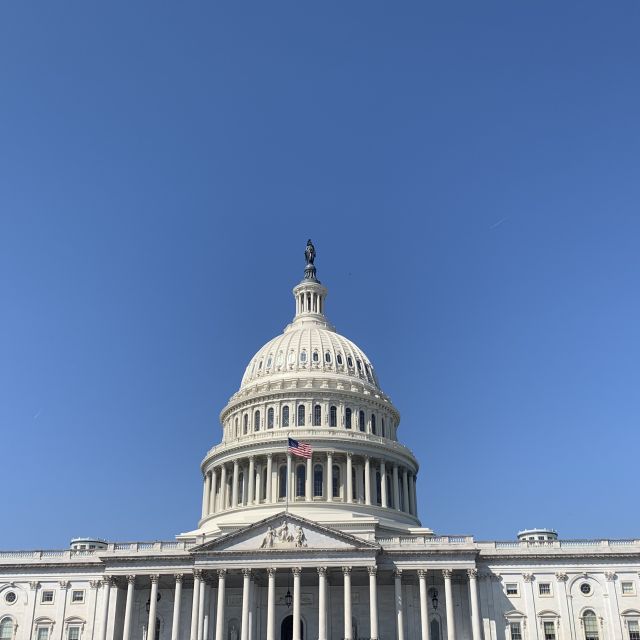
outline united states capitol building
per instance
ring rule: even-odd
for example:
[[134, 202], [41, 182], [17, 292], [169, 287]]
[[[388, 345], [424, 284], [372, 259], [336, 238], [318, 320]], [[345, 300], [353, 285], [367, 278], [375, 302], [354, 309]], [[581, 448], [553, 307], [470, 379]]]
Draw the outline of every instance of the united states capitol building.
[[[221, 412], [222, 440], [208, 451], [201, 463], [203, 481], [202, 512], [196, 528], [165, 542], [117, 542], [76, 538], [66, 550], [0, 551], [0, 640], [388, 640], [640, 640], [640, 540], [561, 540], [553, 530], [528, 530], [505, 542], [482, 542], [470, 536], [443, 535], [421, 525], [416, 488], [419, 463], [402, 441], [399, 412], [379, 385], [375, 368], [366, 354], [333, 327], [325, 314], [327, 290], [316, 276], [314, 245], [307, 243], [305, 276], [293, 290], [296, 315], [283, 332], [258, 350], [246, 368], [240, 387]], [[306, 458], [289, 448], [289, 437], [312, 450]]]

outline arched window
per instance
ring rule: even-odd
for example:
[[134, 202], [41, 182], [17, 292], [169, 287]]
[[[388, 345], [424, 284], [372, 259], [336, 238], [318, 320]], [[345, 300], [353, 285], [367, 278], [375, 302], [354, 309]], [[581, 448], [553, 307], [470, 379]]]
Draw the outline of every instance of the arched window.
[[314, 363], [318, 363], [320, 358], [319, 359], [319, 354], [317, 351], [313, 351], [312, 356], [312, 362]]
[[322, 497], [323, 495], [324, 478], [323, 477], [323, 466], [317, 463], [314, 467], [314, 497]]
[[350, 408], [346, 408], [345, 413], [345, 426], [348, 430], [352, 428], [352, 411]]
[[377, 505], [381, 505], [381, 476], [380, 471], [376, 471], [375, 481], [376, 493], [376, 503]]
[[595, 614], [592, 610], [586, 610], [582, 617], [585, 636], [585, 640], [599, 640], [598, 623], [597, 618]]
[[4, 617], [0, 622], [0, 640], [12, 640], [14, 633], [14, 624], [13, 619], [9, 617]]
[[267, 412], [267, 428], [271, 430], [274, 426], [274, 410], [273, 408], [269, 408]]
[[290, 420], [289, 415], [289, 407], [285, 405], [282, 409], [282, 426], [284, 427], [288, 427], [289, 425]]
[[376, 435], [376, 418], [375, 414], [371, 414], [371, 430], [372, 434]]
[[360, 410], [359, 413], [359, 430], [363, 432], [365, 431], [365, 415], [364, 411]]
[[349, 368], [353, 368], [353, 361], [350, 355], [349, 357], [348, 355], [347, 360], [347, 364]]
[[243, 418], [243, 434], [247, 434], [248, 430], [248, 414], [245, 414]]
[[337, 407], [335, 406], [331, 406], [330, 409], [330, 427], [336, 427], [337, 425]]
[[297, 425], [300, 426], [304, 426], [305, 424], [305, 408], [302, 404], [298, 406]]
[[338, 365], [341, 366], [343, 365], [343, 358], [341, 354], [339, 352], [336, 356], [336, 360]]
[[304, 350], [300, 352], [300, 357], [299, 355], [300, 362], [304, 364], [307, 360], [307, 356], [306, 351], [305, 352]]
[[381, 433], [382, 437], [385, 437], [385, 422], [383, 417], [381, 420]]
[[320, 426], [321, 424], [321, 407], [318, 403], [314, 406], [313, 421], [313, 426]]
[[441, 640], [440, 624], [438, 618], [432, 618], [430, 625], [430, 640]]
[[325, 362], [328, 364], [330, 364], [332, 359], [331, 357], [331, 353], [328, 351], [326, 352], [325, 353]]
[[340, 467], [337, 465], [333, 465], [332, 475], [333, 485], [332, 497], [336, 498], [340, 498]]
[[282, 499], [286, 498], [287, 492], [287, 465], [282, 465], [279, 470], [279, 476], [278, 497]]
[[259, 431], [260, 429], [260, 411], [256, 410], [254, 414], [254, 431]]
[[306, 469], [305, 465], [302, 464], [297, 466], [296, 471], [296, 497], [304, 497], [305, 495]]

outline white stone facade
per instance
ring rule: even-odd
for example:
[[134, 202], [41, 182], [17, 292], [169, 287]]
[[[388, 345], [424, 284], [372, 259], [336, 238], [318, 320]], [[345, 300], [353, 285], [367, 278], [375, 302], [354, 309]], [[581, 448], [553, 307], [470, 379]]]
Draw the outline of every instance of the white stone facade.
[[[247, 366], [240, 388], [220, 414], [224, 440], [207, 453], [201, 465], [203, 476], [202, 512], [197, 528], [168, 542], [106, 543], [100, 540], [76, 539], [67, 551], [0, 551], [0, 640], [330, 640], [367, 638], [393, 640], [640, 640], [640, 540], [567, 541], [548, 530], [521, 532], [516, 542], [478, 542], [468, 536], [439, 536], [421, 526], [417, 510], [416, 479], [419, 467], [412, 453], [398, 441], [399, 413], [380, 388], [372, 362], [355, 344], [336, 333], [324, 315], [327, 290], [317, 281], [312, 260], [294, 293], [296, 316], [284, 332], [259, 350]], [[297, 457], [286, 450], [289, 437], [312, 447], [311, 458]]]

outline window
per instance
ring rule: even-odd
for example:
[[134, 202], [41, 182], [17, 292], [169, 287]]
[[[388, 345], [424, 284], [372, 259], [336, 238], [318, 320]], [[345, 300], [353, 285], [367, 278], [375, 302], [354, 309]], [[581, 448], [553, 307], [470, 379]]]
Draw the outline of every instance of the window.
[[340, 467], [337, 465], [333, 465], [332, 474], [332, 497], [336, 498], [340, 497]]
[[281, 351], [277, 353], [276, 360], [276, 364], [277, 366], [281, 366], [283, 363], [283, 354]]
[[37, 626], [36, 636], [36, 640], [48, 640], [49, 636], [50, 627], [46, 626], [48, 627], [39, 626], [38, 628]]
[[288, 427], [289, 425], [290, 418], [289, 417], [289, 408], [288, 406], [284, 406], [282, 410], [282, 426], [284, 427]]
[[74, 603], [83, 603], [84, 601], [84, 590], [73, 590], [72, 593], [71, 602]]
[[274, 426], [274, 410], [273, 408], [269, 408], [267, 412], [267, 428], [271, 430]]
[[304, 497], [305, 494], [306, 469], [305, 465], [298, 465], [296, 471], [296, 497]]
[[516, 583], [506, 583], [505, 586], [506, 591], [506, 595], [511, 596], [518, 596], [519, 594], [518, 584]]
[[304, 364], [307, 360], [307, 356], [306, 351], [305, 352], [304, 350], [300, 352], [300, 357], [299, 355], [300, 362]]
[[330, 427], [336, 427], [337, 425], [337, 407], [335, 406], [331, 406], [330, 409]]
[[376, 471], [375, 479], [376, 495], [376, 499], [375, 501], [377, 505], [381, 505], [381, 476], [380, 471]]
[[325, 363], [330, 364], [332, 360], [331, 355], [332, 354], [328, 351], [326, 352], [325, 353]]
[[376, 418], [375, 414], [372, 414], [371, 417], [371, 431], [375, 436], [376, 432]]
[[80, 627], [76, 625], [73, 625], [68, 627], [67, 636], [67, 640], [79, 640], [80, 638]]
[[238, 418], [236, 417], [234, 421], [235, 429], [234, 436], [237, 438], [239, 434], [238, 431]]
[[248, 430], [248, 416], [246, 413], [243, 418], [243, 434], [247, 434]]
[[351, 429], [352, 427], [352, 410], [348, 407], [345, 411], [345, 425], [347, 429]]
[[521, 626], [520, 622], [511, 622], [509, 625], [510, 630], [511, 640], [522, 640]]
[[599, 640], [598, 626], [598, 622], [595, 614], [592, 610], [587, 610], [583, 615], [583, 624], [585, 636], [585, 640]]
[[640, 626], [638, 620], [629, 620], [628, 623], [629, 636], [629, 640], [640, 640]]
[[314, 406], [313, 421], [313, 426], [320, 426], [321, 424], [321, 407], [318, 403]]
[[288, 360], [287, 358], [288, 364], [293, 365], [295, 361], [295, 353], [292, 351], [291, 351], [288, 356]]
[[5, 598], [4, 596], [5, 601], [7, 604], [11, 604], [15, 603], [17, 599], [17, 594], [13, 591], [9, 591], [5, 593]]
[[312, 356], [312, 362], [314, 363], [318, 363], [319, 361], [319, 354], [317, 351], [313, 351]]
[[14, 624], [12, 618], [6, 617], [0, 621], [0, 640], [12, 640], [14, 633]]
[[362, 432], [366, 431], [365, 430], [365, 415], [364, 411], [360, 410], [359, 413], [359, 430]]
[[580, 585], [580, 589], [581, 593], [585, 595], [589, 595], [591, 592], [591, 588], [590, 584], [585, 582]]
[[336, 356], [336, 360], [338, 365], [342, 366], [343, 364], [343, 358], [341, 354], [339, 352]]
[[360, 373], [362, 372], [362, 364], [360, 360], [358, 360], [360, 359], [356, 360], [357, 368]]
[[551, 595], [551, 584], [549, 583], [539, 583], [539, 595], [542, 596], [547, 596]]
[[272, 356], [269, 356], [267, 360], [266, 367], [268, 369], [270, 369], [272, 365]]
[[255, 411], [254, 416], [254, 431], [259, 431], [260, 429], [260, 411]]
[[41, 596], [41, 602], [44, 603], [53, 603], [54, 601], [54, 591], [52, 590], [43, 590]]
[[314, 467], [314, 497], [323, 497], [323, 487], [324, 483], [323, 472], [323, 466], [317, 463]]
[[305, 424], [305, 409], [304, 405], [299, 405], [298, 407], [298, 411], [297, 422], [298, 426], [304, 426]]
[[353, 368], [353, 361], [350, 355], [349, 357], [348, 355], [347, 360], [347, 364], [349, 368]]
[[544, 636], [545, 640], [556, 640], [555, 625], [554, 621], [544, 621], [543, 626]]
[[634, 586], [633, 582], [629, 581], [622, 581], [621, 585], [622, 595], [632, 595], [635, 593]]
[[284, 499], [287, 494], [287, 487], [286, 489], [287, 481], [287, 469], [286, 465], [280, 467], [279, 472], [279, 478], [278, 497]]

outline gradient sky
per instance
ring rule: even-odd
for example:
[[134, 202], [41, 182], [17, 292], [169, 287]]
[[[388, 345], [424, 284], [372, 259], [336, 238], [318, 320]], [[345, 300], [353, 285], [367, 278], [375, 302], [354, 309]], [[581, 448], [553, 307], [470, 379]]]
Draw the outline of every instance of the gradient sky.
[[0, 548], [66, 547], [71, 536], [92, 535], [114, 540], [168, 539], [197, 525], [201, 501], [200, 460], [221, 435], [217, 418], [256, 349], [283, 329], [295, 311], [290, 289], [302, 278], [306, 238], [316, 242], [318, 276], [328, 287], [327, 313], [339, 330], [365, 349], [402, 417], [400, 436], [421, 461], [418, 491], [422, 523], [440, 533], [471, 533], [478, 539], [512, 539], [520, 528], [549, 525], [565, 537], [639, 537], [640, 315], [640, 5], [636, 2], [392, 3], [345, 1], [233, 3], [2, 3], [0, 10], [0, 439], [2, 448]]

